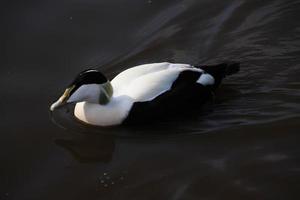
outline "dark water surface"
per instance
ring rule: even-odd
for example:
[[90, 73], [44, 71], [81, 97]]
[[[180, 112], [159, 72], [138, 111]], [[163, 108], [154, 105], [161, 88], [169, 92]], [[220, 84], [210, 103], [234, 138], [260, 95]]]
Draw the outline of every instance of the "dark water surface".
[[[183, 1], [133, 0], [91, 0], [47, 1], [21, 1], [1, 4], [1, 59], [0, 78], [1, 92], [0, 105], [1, 109], [0, 170], [0, 199], [27, 200], [61, 200], [127, 199], [131, 200], [156, 199], [300, 199], [300, 131], [300, 1], [292, 0], [246, 1], [222, 0], [187, 0]], [[52, 123], [48, 112], [49, 106], [60, 94], [78, 72], [91, 66], [100, 69], [110, 77], [131, 66], [144, 63], [166, 61], [196, 64], [203, 63], [209, 64], [220, 62], [224, 60], [235, 60], [243, 63], [240, 73], [225, 80], [217, 95], [213, 108], [187, 119], [167, 119], [153, 126], [107, 129], [93, 129], [73, 124], [70, 120], [65, 120], [67, 124], [62, 128]]]

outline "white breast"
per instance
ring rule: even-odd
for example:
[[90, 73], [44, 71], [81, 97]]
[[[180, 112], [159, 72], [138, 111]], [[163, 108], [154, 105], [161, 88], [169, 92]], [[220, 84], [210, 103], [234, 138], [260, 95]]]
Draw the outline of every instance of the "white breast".
[[82, 102], [78, 103], [75, 105], [74, 114], [78, 119], [89, 124], [101, 126], [109, 126], [121, 124], [123, 121], [127, 116], [132, 106], [133, 102], [133, 100], [127, 96], [120, 96], [116, 98], [112, 98], [110, 102], [109, 103], [105, 105], [101, 105], [92, 103]]

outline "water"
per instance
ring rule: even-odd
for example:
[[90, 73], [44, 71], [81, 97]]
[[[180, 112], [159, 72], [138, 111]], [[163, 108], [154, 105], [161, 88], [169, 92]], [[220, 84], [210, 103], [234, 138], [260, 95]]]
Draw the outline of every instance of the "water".
[[[278, 0], [262, 1], [208, 1], [204, 0], [168, 1], [121, 1], [72, 0], [68, 1], [19, 2], [4, 4], [1, 18], [2, 28], [0, 83], [1, 93], [0, 187], [0, 199], [83, 199], [250, 199], [299, 199], [300, 163], [299, 153], [300, 91], [300, 46], [299, 1]], [[196, 64], [207, 63], [217, 63], [224, 60], [233, 60], [242, 62], [241, 72], [225, 80], [218, 92], [213, 106], [197, 116], [185, 119], [167, 119], [154, 125], [128, 128], [101, 129], [89, 128], [76, 124], [70, 119], [64, 119], [64, 129], [52, 123], [48, 113], [49, 105], [53, 102], [79, 71], [92, 66], [101, 70], [110, 77], [131, 66], [144, 63], [166, 61]]]

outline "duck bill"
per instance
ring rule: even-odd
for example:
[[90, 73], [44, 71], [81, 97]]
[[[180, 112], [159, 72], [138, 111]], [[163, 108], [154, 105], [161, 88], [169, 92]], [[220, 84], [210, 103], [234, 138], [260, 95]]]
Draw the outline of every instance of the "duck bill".
[[60, 98], [50, 106], [50, 111], [53, 111], [58, 108], [64, 105], [65, 103], [65, 101], [61, 98], [63, 97]]
[[71, 87], [66, 89], [63, 95], [55, 102], [50, 106], [50, 111], [53, 111], [59, 107], [60, 107], [66, 104], [68, 99], [70, 95], [70, 91], [75, 87], [73, 86]]

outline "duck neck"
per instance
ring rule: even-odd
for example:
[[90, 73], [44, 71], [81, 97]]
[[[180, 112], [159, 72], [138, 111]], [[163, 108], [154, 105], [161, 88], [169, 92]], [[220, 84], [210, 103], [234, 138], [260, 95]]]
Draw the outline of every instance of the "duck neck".
[[99, 104], [101, 105], [105, 105], [109, 103], [112, 97], [113, 93], [113, 88], [109, 80], [108, 82], [101, 85], [100, 89], [99, 100]]

